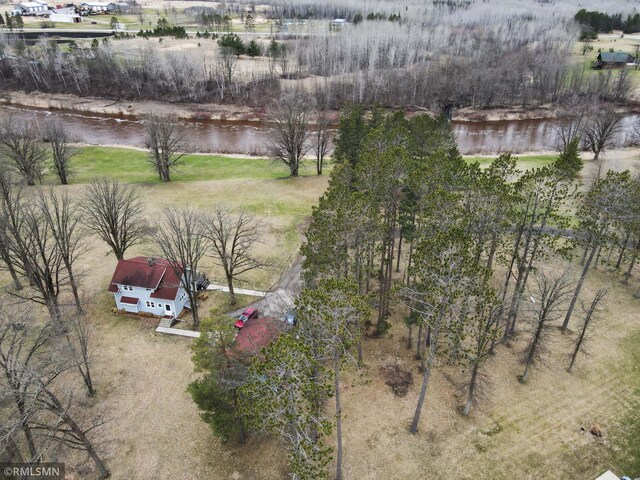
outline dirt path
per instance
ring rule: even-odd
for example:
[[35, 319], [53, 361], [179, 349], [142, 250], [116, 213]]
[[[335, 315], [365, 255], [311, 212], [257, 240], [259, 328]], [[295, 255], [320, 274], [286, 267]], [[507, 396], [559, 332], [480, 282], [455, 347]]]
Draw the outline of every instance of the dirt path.
[[[275, 287], [268, 292], [264, 297], [250, 305], [258, 310], [261, 316], [284, 319], [286, 312], [294, 306], [295, 299], [301, 288], [301, 265], [303, 260], [302, 256], [298, 255], [293, 263], [283, 274]], [[235, 317], [241, 314], [245, 308], [235, 310], [228, 313], [229, 316]]]

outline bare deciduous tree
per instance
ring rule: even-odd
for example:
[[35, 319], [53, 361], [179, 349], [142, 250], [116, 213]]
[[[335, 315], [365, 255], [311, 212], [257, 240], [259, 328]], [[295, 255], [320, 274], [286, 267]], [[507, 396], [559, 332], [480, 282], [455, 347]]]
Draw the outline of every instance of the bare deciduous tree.
[[562, 119], [553, 127], [557, 137], [555, 148], [560, 152], [564, 151], [569, 143], [575, 138], [582, 138], [584, 133], [585, 125], [588, 118], [588, 105], [582, 100], [578, 99], [570, 102], [568, 106], [563, 109], [564, 118]]
[[224, 79], [229, 86], [232, 81], [233, 76], [236, 70], [238, 59], [232, 47], [226, 46], [224, 47], [220, 47], [219, 52], [218, 61], [218, 65], [222, 73]]
[[321, 109], [318, 114], [318, 121], [315, 129], [312, 134], [313, 142], [313, 148], [316, 158], [316, 171], [318, 175], [322, 175], [323, 171], [324, 161], [325, 156], [329, 153], [330, 147], [330, 125], [325, 110]]
[[561, 308], [564, 301], [571, 293], [572, 284], [568, 277], [564, 274], [557, 278], [553, 279], [547, 276], [544, 272], [540, 272], [536, 278], [537, 284], [537, 298], [536, 314], [534, 322], [534, 331], [532, 339], [526, 353], [524, 373], [519, 378], [520, 383], [527, 383], [531, 368], [536, 361], [540, 359], [549, 323], [557, 319], [561, 316]]
[[[9, 292], [14, 296], [23, 300], [43, 305], [47, 308], [54, 332], [59, 336], [74, 359], [87, 359], [86, 355], [78, 356], [74, 342], [65, 320], [60, 300], [61, 291], [73, 281], [72, 291], [78, 314], [82, 311], [81, 304], [73, 271], [73, 265], [82, 248], [76, 227], [78, 221], [71, 213], [71, 203], [69, 197], [57, 198], [51, 191], [48, 199], [41, 191], [35, 202], [28, 203], [19, 190], [6, 192], [0, 189], [0, 215], [7, 220], [7, 235], [11, 260], [16, 272], [29, 282], [30, 288], [20, 291]], [[89, 395], [94, 395], [94, 390], [87, 361], [77, 361], [75, 364], [86, 386]], [[80, 349], [84, 351], [82, 338], [78, 337], [81, 344]]]
[[27, 280], [31, 288], [25, 291], [17, 292], [11, 292], [14, 296], [46, 306], [48, 310], [51, 320], [60, 331], [64, 330], [61, 320], [59, 302], [58, 298], [62, 287], [67, 281], [67, 274], [55, 238], [51, 234], [48, 223], [37, 202], [30, 203], [25, 197], [20, 189], [12, 190], [9, 184], [9, 190], [4, 190], [5, 185], [0, 184], [0, 210], [6, 222], [8, 244], [12, 266], [19, 275]]
[[148, 231], [147, 225], [143, 215], [144, 209], [141, 199], [133, 188], [125, 186], [114, 180], [103, 179], [95, 181], [85, 188], [82, 196], [81, 207], [83, 214], [83, 223], [109, 245], [118, 260], [123, 259], [126, 250], [132, 246], [142, 243], [147, 235]]
[[[589, 119], [584, 129], [584, 140], [586, 145], [594, 154], [594, 160], [598, 160], [602, 151], [615, 145], [617, 137], [621, 131], [622, 127], [621, 123], [622, 117], [611, 109], [605, 109]], [[600, 170], [597, 175], [600, 176]]]
[[183, 159], [187, 153], [187, 145], [183, 136], [178, 132], [176, 120], [169, 117], [162, 117], [154, 114], [147, 117], [145, 121], [146, 139], [146, 145], [149, 150], [149, 160], [158, 174], [161, 181], [170, 181], [171, 171], [176, 169], [177, 166], [183, 163]]
[[78, 313], [82, 313], [82, 306], [78, 289], [77, 276], [74, 272], [74, 265], [78, 257], [84, 253], [86, 249], [80, 229], [80, 219], [76, 205], [67, 192], [63, 192], [59, 195], [55, 194], [52, 188], [47, 193], [39, 192], [40, 208], [51, 234], [55, 240], [60, 257], [66, 269], [70, 286]]
[[272, 119], [273, 126], [269, 133], [267, 140], [269, 153], [274, 160], [284, 163], [288, 168], [292, 177], [298, 176], [301, 163], [305, 155], [309, 150], [308, 140], [311, 132], [309, 127], [310, 115], [308, 100], [303, 94], [296, 92], [284, 95], [281, 99]]
[[573, 369], [577, 356], [583, 347], [584, 343], [587, 338], [587, 331], [600, 304], [604, 299], [608, 293], [608, 290], [603, 288], [597, 291], [589, 307], [585, 308], [584, 302], [582, 307], [586, 314], [579, 334], [575, 342], [575, 347], [572, 354], [570, 364], [567, 370], [571, 373]]
[[4, 382], [0, 382], [0, 388], [4, 397], [8, 400], [11, 398], [15, 404], [15, 413], [9, 410], [8, 415], [14, 420], [10, 428], [2, 428], [6, 431], [13, 430], [13, 435], [4, 434], [12, 438], [13, 450], [18, 455], [20, 451], [17, 444], [21, 443], [15, 436], [15, 430], [19, 429], [24, 436], [28, 453], [28, 461], [36, 461], [39, 455], [34, 433], [30, 421], [36, 410], [28, 394], [28, 390], [31, 386], [31, 381], [28, 370], [32, 362], [40, 359], [35, 354], [48, 342], [50, 334], [48, 325], [39, 329], [37, 333], [29, 336], [27, 327], [29, 323], [26, 317], [26, 310], [22, 308], [22, 314], [18, 315], [17, 312], [7, 312], [5, 305], [0, 311], [0, 365]]
[[[20, 290], [22, 286], [15, 267], [14, 267], [10, 249], [11, 248], [10, 239], [10, 219], [9, 212], [4, 208], [0, 208], [0, 260], [12, 278], [16, 290]], [[0, 169], [0, 205], [4, 205], [5, 200], [5, 194], [9, 194], [9, 198], [11, 198], [12, 182], [10, 174], [4, 170]]]
[[12, 116], [9, 116], [0, 123], [0, 152], [4, 154], [7, 158], [11, 167], [24, 179], [29, 186], [33, 186], [36, 182], [41, 180], [43, 168], [46, 156], [46, 152], [35, 130], [28, 123], [21, 122]]
[[95, 390], [91, 373], [93, 354], [91, 346], [92, 329], [84, 313], [76, 310], [74, 313], [63, 311], [63, 320], [67, 329], [67, 341], [71, 357], [74, 363], [77, 367], [86, 386], [88, 395], [93, 397]]
[[207, 235], [213, 246], [214, 256], [217, 263], [223, 268], [229, 290], [231, 304], [235, 304], [234, 282], [241, 275], [252, 270], [268, 268], [269, 263], [255, 258], [252, 251], [261, 241], [261, 237], [264, 224], [252, 215], [246, 212], [240, 212], [234, 215], [228, 208], [216, 206], [212, 215], [208, 220]]
[[169, 261], [174, 272], [180, 283], [176, 287], [181, 287], [188, 296], [190, 309], [192, 314], [194, 328], [199, 328], [199, 317], [196, 280], [199, 264], [204, 257], [209, 247], [209, 241], [207, 237], [207, 227], [200, 213], [194, 210], [186, 208], [184, 209], [169, 209], [165, 211], [158, 230], [153, 235], [155, 242], [165, 258]]
[[65, 185], [68, 184], [68, 178], [72, 172], [70, 165], [71, 158], [77, 153], [77, 149], [70, 145], [71, 142], [70, 133], [60, 120], [55, 119], [48, 122], [45, 126], [42, 133], [43, 138], [50, 143], [54, 168], [60, 180], [61, 184]]
[[[49, 324], [31, 326], [34, 322], [28, 319], [25, 310], [20, 314], [14, 311], [9, 312], [2, 310], [0, 314], [0, 364], [5, 382], [0, 382], [0, 388], [3, 394], [14, 400], [16, 409], [11, 415], [25, 436], [30, 462], [39, 462], [46, 451], [44, 442], [53, 441], [75, 450], [85, 451], [93, 461], [101, 479], [109, 477], [109, 472], [88, 436], [91, 431], [102, 424], [95, 420], [89, 428], [83, 428], [72, 410], [72, 391], [59, 380], [62, 373], [72, 366], [73, 362], [68, 362], [64, 352], [59, 350], [55, 341], [57, 336]], [[19, 443], [15, 435], [10, 439], [15, 451], [19, 451]]]

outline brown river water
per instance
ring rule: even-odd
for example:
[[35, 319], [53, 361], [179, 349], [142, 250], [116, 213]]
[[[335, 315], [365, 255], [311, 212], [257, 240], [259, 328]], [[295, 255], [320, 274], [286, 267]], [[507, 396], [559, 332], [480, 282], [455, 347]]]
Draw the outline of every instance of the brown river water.
[[[493, 154], [510, 151], [515, 153], [524, 152], [553, 150], [556, 142], [555, 128], [562, 119], [539, 119], [533, 120], [488, 121], [472, 122], [452, 122], [461, 154]], [[41, 126], [48, 118], [57, 117], [65, 124], [77, 142], [95, 145], [119, 145], [137, 147], [144, 147], [144, 126], [142, 120], [130, 118], [118, 118], [113, 116], [65, 111], [52, 111], [4, 106], [0, 108], [0, 116], [11, 114], [18, 120], [25, 120]], [[265, 140], [269, 127], [269, 123], [255, 122], [213, 121], [196, 121], [186, 120], [180, 123], [180, 131], [195, 151], [203, 152], [265, 154]], [[623, 145], [632, 126], [640, 120], [640, 114], [627, 114], [623, 120], [624, 133], [618, 138], [619, 145]]]

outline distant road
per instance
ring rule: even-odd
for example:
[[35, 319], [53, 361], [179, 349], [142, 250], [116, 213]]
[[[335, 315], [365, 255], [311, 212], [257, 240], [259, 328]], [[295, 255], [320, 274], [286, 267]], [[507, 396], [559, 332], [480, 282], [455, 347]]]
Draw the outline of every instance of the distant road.
[[25, 28], [21, 31], [6, 32], [4, 33], [10, 34], [19, 35], [23, 33], [39, 33], [51, 35], [55, 35], [57, 33], [81, 33], [86, 34], [90, 33], [111, 34], [115, 32], [111, 29], [94, 29], [52, 28], [43, 29], [41, 28]]
[[[599, 34], [598, 37], [601, 38], [621, 38], [621, 34]], [[636, 40], [640, 40], [640, 33], [638, 34], [624, 34], [624, 38], [627, 39]]]
[[[34, 28], [25, 28], [21, 31], [5, 32], [7, 34], [19, 35], [25, 33], [32, 34], [37, 33], [47, 36], [54, 36], [57, 34], [82, 34], [82, 36], [90, 37], [90, 34], [97, 34], [93, 36], [103, 36], [115, 33], [112, 29], [107, 28], [103, 29], [89, 28], [85, 29], [79, 28], [54, 28], [50, 29]], [[337, 32], [314, 33], [300, 32], [302, 33], [286, 32], [248, 32], [240, 31], [238, 32], [230, 32], [242, 36], [265, 36], [294, 37], [328, 36], [337, 35]], [[128, 30], [124, 30], [117, 33], [125, 33], [136, 34], [141, 29], [132, 29]], [[198, 30], [187, 30], [187, 34], [194, 37]]]

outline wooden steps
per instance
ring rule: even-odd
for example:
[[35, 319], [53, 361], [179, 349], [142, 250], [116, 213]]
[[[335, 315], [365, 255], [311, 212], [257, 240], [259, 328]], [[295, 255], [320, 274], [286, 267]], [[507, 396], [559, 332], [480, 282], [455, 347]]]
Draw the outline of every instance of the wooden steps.
[[163, 317], [160, 322], [159, 325], [159, 327], [165, 328], [169, 328], [172, 326], [173, 322], [173, 317]]

